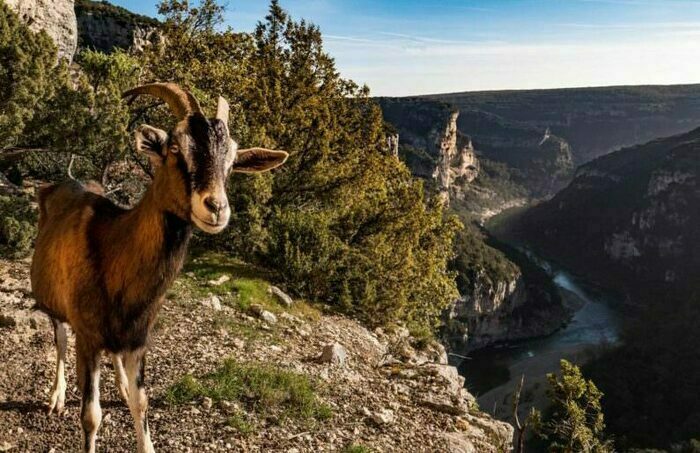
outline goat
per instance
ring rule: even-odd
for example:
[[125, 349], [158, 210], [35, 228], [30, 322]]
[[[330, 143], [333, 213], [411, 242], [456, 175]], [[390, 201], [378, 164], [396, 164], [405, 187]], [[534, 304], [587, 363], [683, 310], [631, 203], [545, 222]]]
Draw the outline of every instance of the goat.
[[166, 291], [181, 270], [192, 231], [192, 224], [207, 233], [216, 234], [226, 227], [231, 214], [224, 185], [230, 172], [254, 173], [269, 170], [283, 164], [288, 156], [286, 152], [257, 148], [238, 150], [228, 131], [228, 103], [219, 96], [216, 117], [207, 119], [192, 94], [171, 83], [153, 83], [129, 90], [123, 95], [132, 99], [141, 94], [152, 95], [166, 102], [179, 121], [169, 133], [147, 125], [140, 125], [135, 132], [136, 150], [147, 155], [154, 169], [153, 182], [134, 209], [120, 208], [103, 196], [102, 189], [97, 183], [82, 184], [72, 181], [41, 188], [39, 192], [39, 228], [31, 270], [31, 282], [38, 309], [48, 314], [53, 323], [58, 360], [48, 411], [60, 413], [64, 410], [66, 385], [64, 374], [66, 350], [66, 323], [75, 333], [78, 386], [82, 394], [81, 417], [84, 452], [94, 452], [101, 416], [99, 393], [100, 358], [103, 350], [112, 355], [117, 385], [133, 416], [139, 453], [154, 452], [147, 420], [147, 397], [144, 384], [145, 358], [150, 333]]

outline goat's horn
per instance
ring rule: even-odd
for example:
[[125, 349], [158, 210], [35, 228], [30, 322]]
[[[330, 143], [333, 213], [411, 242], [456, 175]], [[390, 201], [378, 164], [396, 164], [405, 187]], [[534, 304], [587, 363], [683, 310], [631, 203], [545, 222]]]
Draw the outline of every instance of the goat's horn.
[[141, 94], [148, 94], [161, 99], [167, 103], [179, 121], [188, 115], [195, 112], [201, 112], [201, 108], [198, 102], [191, 93], [184, 90], [174, 83], [153, 83], [140, 86], [122, 93], [122, 98], [131, 97], [135, 97]]

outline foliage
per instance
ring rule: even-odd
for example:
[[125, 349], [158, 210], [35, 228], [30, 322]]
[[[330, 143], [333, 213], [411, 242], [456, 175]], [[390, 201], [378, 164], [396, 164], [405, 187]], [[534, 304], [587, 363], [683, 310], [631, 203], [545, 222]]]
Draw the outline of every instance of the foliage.
[[212, 111], [218, 95], [228, 99], [232, 112], [229, 128], [242, 147], [260, 146], [288, 150], [291, 158], [279, 172], [256, 176], [234, 174], [229, 185], [229, 200], [233, 210], [229, 231], [217, 237], [200, 238], [199, 243], [272, 268], [296, 295], [332, 304], [374, 325], [399, 320], [417, 327], [435, 327], [441, 312], [456, 296], [453, 273], [446, 269], [452, 253], [451, 241], [459, 226], [438, 201], [426, 199], [422, 183], [412, 177], [407, 168], [383, 148], [387, 131], [377, 104], [369, 98], [368, 89], [340, 77], [332, 58], [325, 52], [319, 28], [304, 21], [293, 21], [276, 1], [272, 1], [268, 15], [251, 35], [222, 28], [223, 7], [213, 0], [203, 0], [196, 6], [185, 0], [167, 0], [159, 3], [164, 39], [135, 56], [120, 51], [107, 55], [87, 50], [77, 58], [80, 68], [70, 82], [67, 69], [59, 67], [51, 85], [55, 94], [40, 100], [32, 111], [32, 126], [14, 136], [48, 151], [30, 153], [17, 165], [21, 174], [51, 180], [64, 178], [72, 160], [72, 174], [79, 179], [97, 179], [114, 191], [121, 201], [132, 201], [139, 189], [114, 176], [119, 171], [131, 178], [146, 164], [129, 149], [129, 130], [142, 121], [166, 128], [174, 122], [166, 108], [150, 99], [140, 98], [131, 107], [131, 121], [120, 93], [129, 86], [159, 80], [172, 80], [188, 88], [199, 98], [205, 110]]
[[[330, 408], [319, 401], [312, 383], [306, 376], [272, 366], [260, 364], [243, 364], [228, 358], [223, 364], [221, 368], [198, 379], [190, 375], [185, 376], [167, 390], [166, 399], [170, 404], [183, 404], [199, 398], [208, 397], [215, 401], [239, 401], [251, 411], [261, 416], [272, 415], [297, 418], [303, 420], [325, 420], [332, 416]], [[239, 420], [232, 420], [232, 423], [242, 426]]]
[[467, 222], [465, 228], [459, 232], [455, 241], [456, 255], [451, 264], [452, 268], [457, 272], [457, 286], [462, 294], [470, 294], [474, 285], [480, 282], [490, 282], [494, 287], [500, 282], [511, 280], [519, 275], [520, 271], [516, 265], [506, 257], [503, 252], [486, 244], [484, 236], [472, 225]]
[[370, 322], [381, 323], [397, 319], [434, 325], [440, 312], [455, 295], [453, 277], [445, 265], [452, 252], [450, 242], [458, 223], [447, 218], [438, 204], [424, 201], [422, 184], [414, 179], [404, 165], [381, 149], [386, 133], [379, 109], [369, 97], [367, 90], [339, 77], [333, 61], [324, 51], [321, 33], [315, 25], [291, 20], [274, 0], [268, 15], [252, 35], [238, 34], [230, 30], [218, 31], [222, 10], [214, 1], [204, 1], [195, 9], [186, 2], [170, 1], [161, 3], [167, 47], [151, 51], [147, 68], [155, 80], [166, 76], [188, 86], [207, 104], [213, 107], [213, 97], [220, 94], [228, 99], [232, 107], [231, 131], [243, 147], [260, 146], [287, 150], [291, 157], [282, 170], [273, 175], [232, 177], [229, 192], [233, 213], [229, 232], [215, 239], [213, 245], [274, 268], [298, 295], [331, 303]]
[[57, 55], [55, 46], [45, 32], [33, 33], [4, 2], [0, 0], [0, 151], [22, 145], [23, 134], [38, 108], [41, 100], [52, 96], [54, 74], [61, 71], [61, 67], [55, 68]]
[[342, 453], [371, 453], [372, 450], [362, 445], [356, 444], [351, 444], [347, 446], [342, 450]]
[[117, 161], [123, 161], [127, 155], [129, 139], [127, 129], [129, 119], [127, 106], [121, 100], [121, 91], [137, 82], [138, 66], [135, 59], [122, 52], [107, 55], [88, 51], [79, 56], [80, 70], [70, 71], [63, 61], [56, 65], [56, 51], [50, 39], [42, 32], [34, 34], [3, 4], [1, 10], [0, 59], [2, 63], [0, 73], [0, 150], [4, 150], [11, 158], [2, 167], [17, 181], [27, 174], [37, 178], [52, 180], [64, 179], [73, 156], [77, 157], [72, 167], [74, 176], [106, 182], [109, 167]]
[[547, 441], [549, 451], [565, 453], [584, 452], [600, 453], [613, 451], [612, 442], [605, 440], [604, 435], [605, 423], [600, 401], [603, 395], [592, 381], [585, 379], [578, 367], [565, 360], [560, 360], [561, 376], [551, 373], [546, 376], [550, 387], [547, 392], [551, 405], [546, 418], [537, 413], [533, 415], [535, 429], [540, 437]]
[[21, 258], [28, 255], [31, 250], [36, 232], [37, 215], [36, 210], [26, 198], [18, 196], [14, 197], [0, 195], [0, 256], [10, 258]]

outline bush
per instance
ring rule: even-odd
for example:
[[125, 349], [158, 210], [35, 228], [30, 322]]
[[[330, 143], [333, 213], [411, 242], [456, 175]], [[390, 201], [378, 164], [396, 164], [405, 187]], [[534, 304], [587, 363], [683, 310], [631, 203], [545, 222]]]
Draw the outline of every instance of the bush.
[[37, 213], [31, 202], [23, 197], [13, 197], [0, 195], [0, 256], [10, 258], [21, 258], [27, 256], [31, 251], [36, 234]]

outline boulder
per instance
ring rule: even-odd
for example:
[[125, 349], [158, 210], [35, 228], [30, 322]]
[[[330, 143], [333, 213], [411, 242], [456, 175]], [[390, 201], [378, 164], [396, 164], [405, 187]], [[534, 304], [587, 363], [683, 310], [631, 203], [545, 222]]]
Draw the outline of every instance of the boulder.
[[372, 413], [371, 418], [373, 422], [380, 426], [388, 425], [394, 422], [395, 417], [393, 410], [389, 409], [382, 409], [382, 410]]

